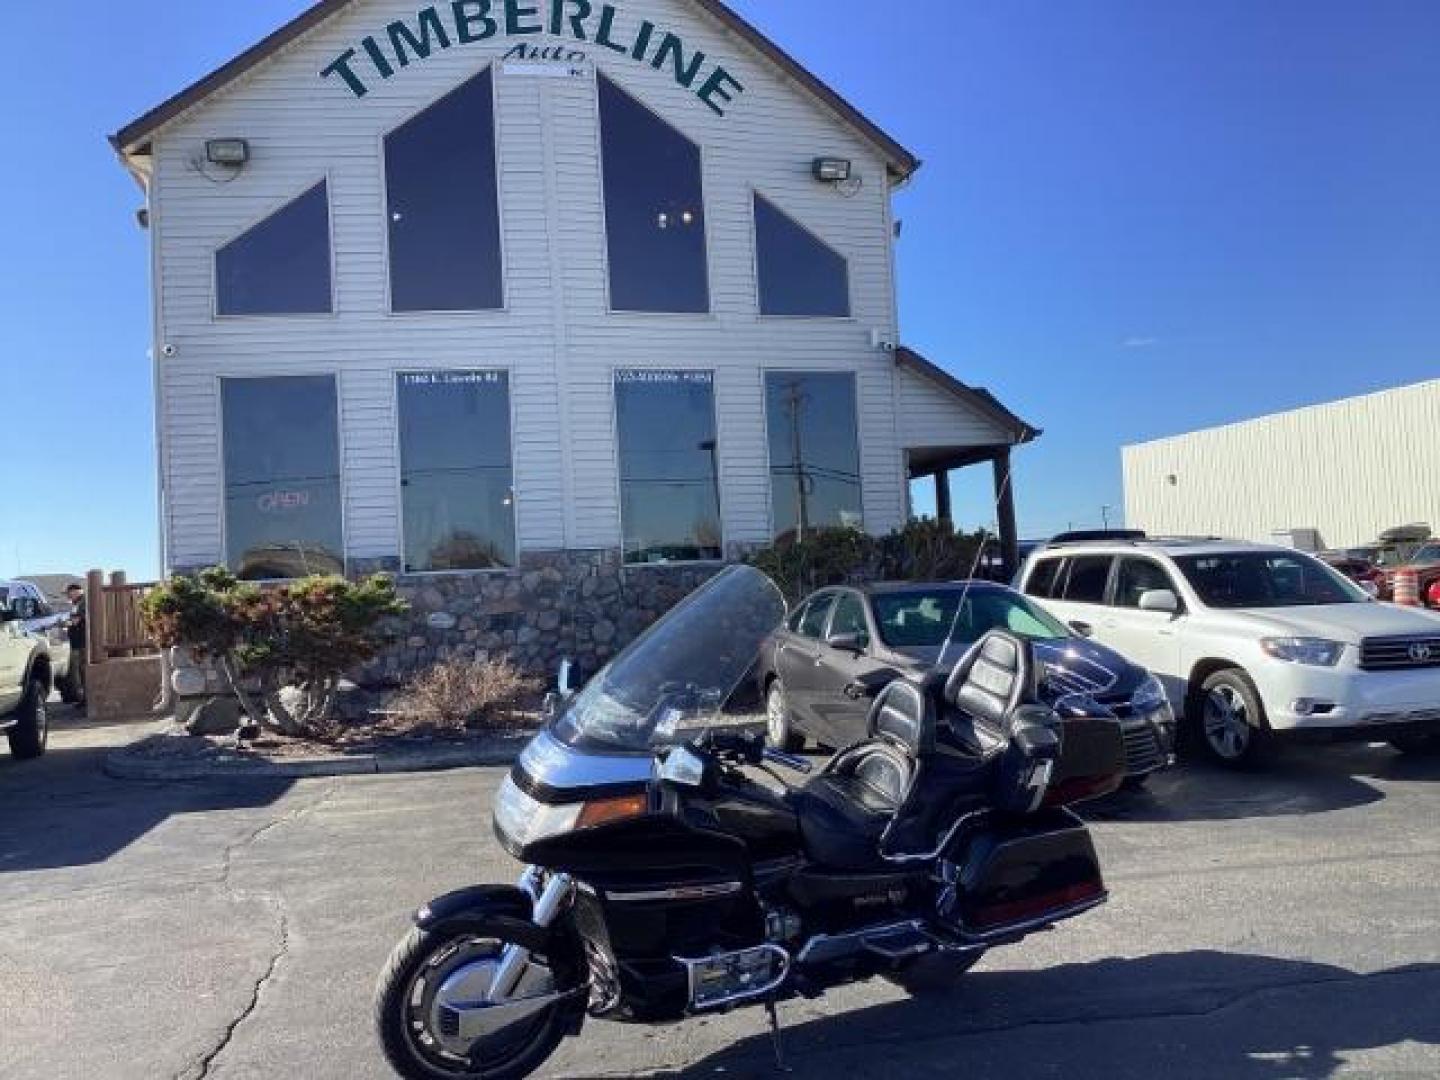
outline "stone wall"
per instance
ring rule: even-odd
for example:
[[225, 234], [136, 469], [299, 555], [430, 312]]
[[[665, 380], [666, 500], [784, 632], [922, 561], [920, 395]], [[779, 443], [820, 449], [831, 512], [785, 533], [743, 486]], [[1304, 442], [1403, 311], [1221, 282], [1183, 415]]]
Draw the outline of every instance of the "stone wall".
[[[724, 568], [719, 564], [625, 566], [619, 551], [526, 553], [514, 571], [406, 576], [396, 574], [398, 591], [411, 604], [411, 613], [387, 626], [393, 643], [359, 673], [356, 681], [373, 686], [393, 685], [414, 671], [453, 657], [484, 659], [505, 654], [527, 670], [544, 675], [553, 675], [563, 657], [578, 663], [583, 674], [589, 676], [684, 597]], [[351, 573], [396, 572], [396, 564], [383, 560], [351, 565]]]

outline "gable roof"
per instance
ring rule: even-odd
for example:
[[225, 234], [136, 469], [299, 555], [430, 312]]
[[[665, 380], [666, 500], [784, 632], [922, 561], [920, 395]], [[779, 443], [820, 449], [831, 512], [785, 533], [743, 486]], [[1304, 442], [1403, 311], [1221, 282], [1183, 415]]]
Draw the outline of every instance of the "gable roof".
[[[148, 152], [148, 143], [160, 127], [252, 71], [295, 40], [349, 6], [355, 0], [319, 0], [301, 14], [241, 54], [119, 130], [109, 139], [117, 151], [124, 155]], [[690, 0], [770, 60], [884, 153], [891, 173], [904, 180], [920, 168], [920, 160], [841, 96], [721, 0]]]
[[969, 386], [908, 347], [902, 346], [896, 351], [895, 360], [897, 366], [930, 380], [959, 400], [978, 411], [1006, 431], [1015, 446], [1031, 442], [1043, 434], [1042, 430], [1031, 425], [1017, 416], [987, 390]]

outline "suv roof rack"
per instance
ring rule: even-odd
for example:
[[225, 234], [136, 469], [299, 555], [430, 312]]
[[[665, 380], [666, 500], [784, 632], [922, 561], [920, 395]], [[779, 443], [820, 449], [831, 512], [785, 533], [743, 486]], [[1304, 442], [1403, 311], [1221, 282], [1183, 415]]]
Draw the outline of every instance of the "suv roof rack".
[[1140, 541], [1150, 539], [1143, 530], [1077, 530], [1058, 534], [1047, 541], [1050, 546], [1073, 543], [1117, 541]]
[[1160, 546], [1211, 543], [1246, 543], [1250, 541], [1238, 541], [1231, 538], [1212, 535], [1178, 535], [1152, 536], [1140, 530], [1092, 530], [1062, 533], [1040, 546], [1050, 548], [1093, 543], [1127, 544], [1136, 546], [1146, 544]]

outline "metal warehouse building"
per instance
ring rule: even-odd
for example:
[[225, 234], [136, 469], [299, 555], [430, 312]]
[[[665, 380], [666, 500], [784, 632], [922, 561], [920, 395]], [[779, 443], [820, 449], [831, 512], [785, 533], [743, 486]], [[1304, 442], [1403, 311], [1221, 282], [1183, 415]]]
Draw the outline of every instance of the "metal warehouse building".
[[1127, 524], [1155, 534], [1208, 535], [1267, 540], [1281, 529], [1317, 528], [1326, 546], [1345, 547], [1372, 541], [1383, 529], [1423, 521], [1440, 529], [1440, 379], [1419, 384], [1128, 447], [1122, 450]]

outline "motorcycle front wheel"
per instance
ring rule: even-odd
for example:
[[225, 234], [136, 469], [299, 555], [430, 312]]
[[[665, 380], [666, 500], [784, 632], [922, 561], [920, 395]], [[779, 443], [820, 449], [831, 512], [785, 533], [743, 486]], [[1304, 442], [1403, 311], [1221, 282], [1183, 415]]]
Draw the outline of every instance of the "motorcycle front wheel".
[[[492, 1007], [494, 1022], [486, 1022], [486, 1013], [473, 1011], [475, 1003], [484, 1001], [507, 944], [531, 944], [535, 927], [500, 916], [480, 920], [468, 919], [410, 931], [393, 952], [377, 984], [374, 1007], [377, 1030], [383, 1053], [396, 1073], [407, 1080], [516, 1080], [530, 1075], [545, 1062], [575, 1025], [575, 1000], [584, 979], [564, 957], [535, 953], [515, 993]], [[534, 1008], [526, 1003], [575, 990], [573, 994]], [[449, 1005], [469, 1006], [465, 1028]], [[579, 1008], [583, 1011], [584, 996], [578, 995]]]

